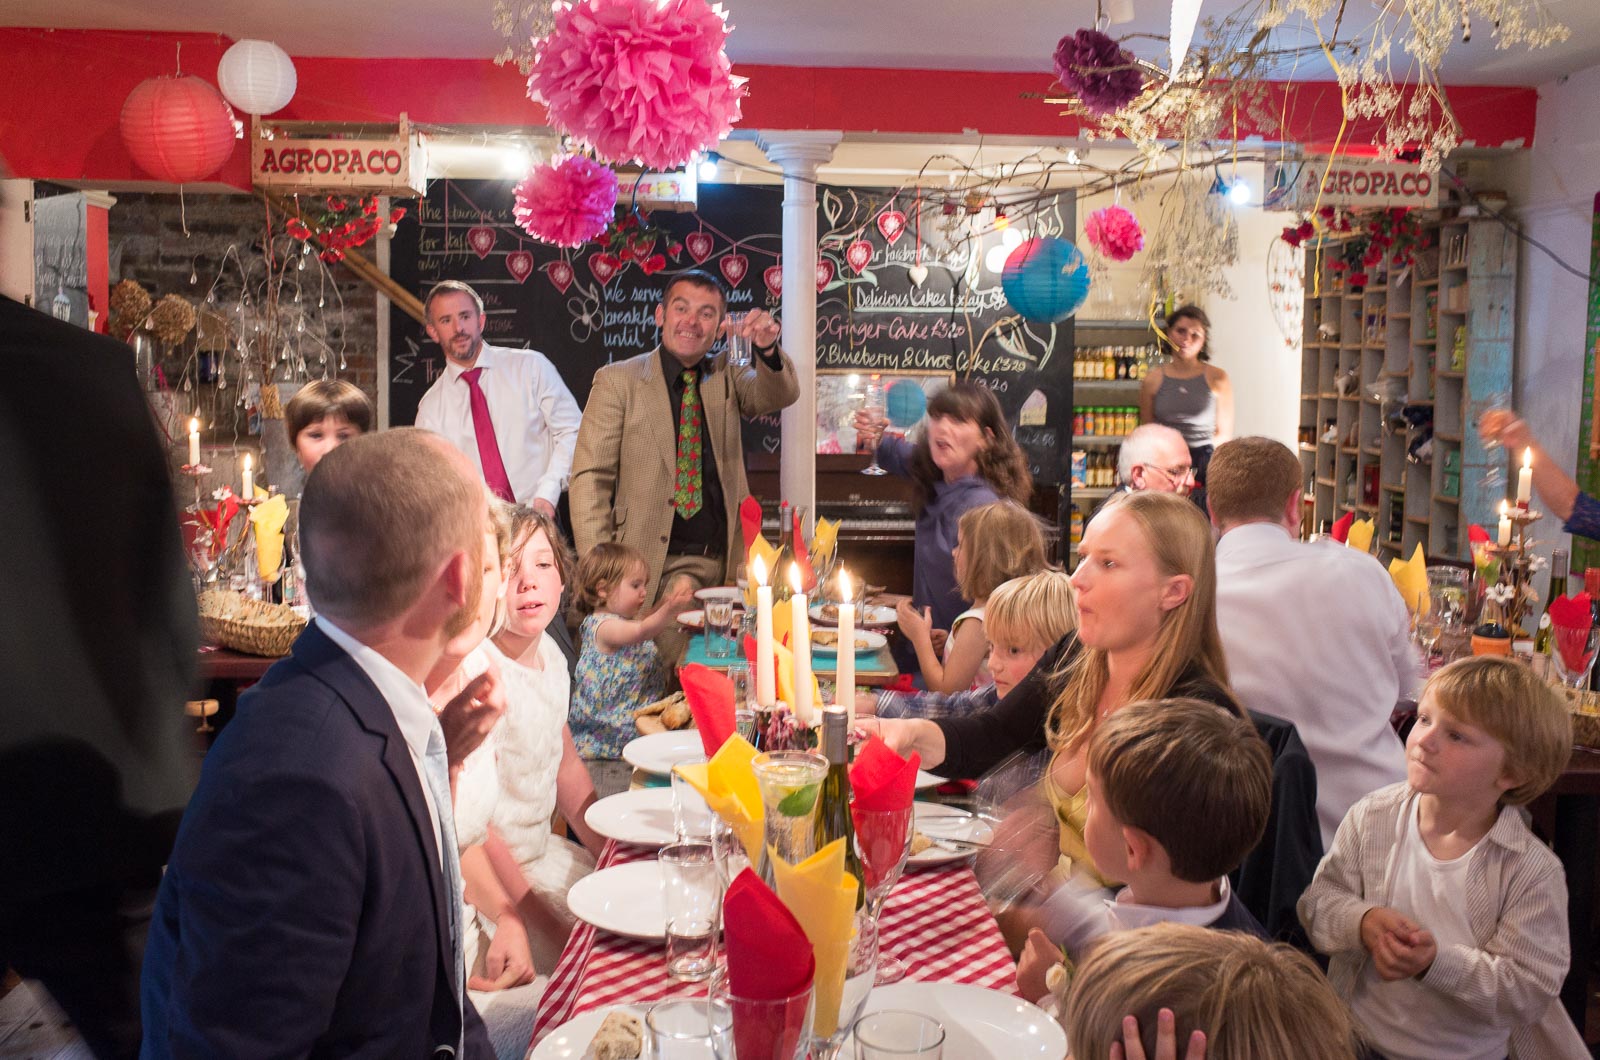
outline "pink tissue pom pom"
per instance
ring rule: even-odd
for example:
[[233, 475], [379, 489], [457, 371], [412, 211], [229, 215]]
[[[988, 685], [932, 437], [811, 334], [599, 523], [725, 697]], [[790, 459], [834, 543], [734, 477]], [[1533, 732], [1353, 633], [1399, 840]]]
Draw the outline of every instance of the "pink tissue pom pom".
[[722, 15], [701, 0], [582, 0], [557, 12], [554, 31], [538, 45], [528, 84], [529, 97], [546, 105], [551, 125], [593, 146], [602, 157], [616, 162], [637, 161], [650, 168], [663, 170], [685, 165], [696, 152], [713, 148], [739, 119], [745, 79], [733, 77], [724, 46], [728, 31]]
[[618, 182], [615, 174], [609, 167], [582, 156], [571, 156], [553, 164], [535, 166], [515, 189], [514, 216], [520, 226], [536, 239], [563, 247], [577, 247], [601, 235], [611, 223], [618, 194]]
[[1127, 261], [1144, 246], [1143, 233], [1135, 216], [1123, 207], [1112, 205], [1090, 213], [1085, 221], [1085, 234], [1088, 241], [1096, 250], [1115, 261]]

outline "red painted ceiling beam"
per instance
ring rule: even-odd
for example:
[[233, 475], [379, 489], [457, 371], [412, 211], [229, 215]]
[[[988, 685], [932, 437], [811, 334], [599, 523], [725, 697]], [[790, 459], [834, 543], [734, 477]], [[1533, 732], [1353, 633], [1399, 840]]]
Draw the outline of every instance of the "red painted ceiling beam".
[[[123, 148], [117, 125], [122, 102], [140, 80], [174, 72], [180, 43], [183, 69], [215, 83], [216, 65], [231, 40], [211, 34], [0, 28], [0, 154], [15, 175], [37, 179], [110, 183], [146, 180]], [[955, 137], [970, 132], [1051, 142], [1077, 137], [1081, 123], [1036, 97], [1053, 87], [1049, 74], [745, 65], [735, 71], [751, 80], [740, 127], [751, 129], [835, 129], [847, 132]], [[291, 120], [392, 123], [403, 110], [423, 124], [531, 126], [544, 125], [544, 109], [528, 100], [521, 74], [486, 60], [296, 57], [299, 84], [295, 99], [276, 117]], [[1529, 146], [1533, 142], [1537, 91], [1523, 87], [1461, 86], [1447, 90], [1468, 141], [1484, 146]], [[1342, 108], [1336, 83], [1269, 83], [1270, 112], [1283, 115], [1291, 137], [1275, 129], [1256, 130], [1241, 117], [1241, 134], [1330, 145], [1340, 134]], [[248, 152], [238, 150], [215, 180], [240, 188], [248, 187]], [[1358, 148], [1375, 140], [1375, 122], [1347, 126], [1342, 141]]]

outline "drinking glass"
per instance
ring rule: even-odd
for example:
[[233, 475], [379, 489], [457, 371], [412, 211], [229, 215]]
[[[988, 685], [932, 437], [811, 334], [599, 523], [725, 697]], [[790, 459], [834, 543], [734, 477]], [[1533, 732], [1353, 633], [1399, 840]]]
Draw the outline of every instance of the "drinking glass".
[[734, 653], [736, 628], [734, 618], [734, 604], [728, 600], [709, 600], [705, 602], [706, 652], [708, 657], [720, 659], [732, 657]]
[[1551, 654], [1554, 671], [1565, 687], [1577, 689], [1586, 688], [1596, 660], [1597, 641], [1600, 641], [1600, 627], [1573, 627], [1556, 624], [1552, 626], [1553, 641]]
[[942, 1060], [945, 1032], [940, 1022], [921, 1014], [902, 1010], [881, 1010], [860, 1017], [854, 1028], [857, 1060]]
[[762, 793], [765, 812], [765, 835], [761, 875], [770, 885], [773, 881], [769, 860], [777, 856], [793, 866], [814, 853], [814, 823], [821, 783], [828, 770], [828, 761], [823, 755], [807, 751], [773, 751], [757, 755], [751, 764]]
[[[885, 811], [860, 809], [852, 804], [855, 849], [862, 871], [866, 911], [876, 929], [888, 894], [903, 873], [914, 832], [914, 811], [912, 807]], [[881, 986], [899, 981], [906, 973], [904, 962], [880, 952], [876, 982]]]
[[[670, 777], [675, 834], [679, 841], [708, 842], [718, 819], [698, 791], [674, 769]], [[707, 761], [703, 755], [686, 760], [684, 764], [703, 764]]]
[[876, 971], [878, 956], [878, 936], [876, 924], [863, 912], [855, 917], [855, 935], [851, 942], [837, 1013], [829, 1013], [820, 1009], [814, 1012], [810, 1054], [811, 1060], [836, 1060], [876, 981]]
[[675, 979], [687, 982], [701, 981], [710, 976], [716, 965], [716, 945], [722, 890], [711, 845], [705, 842], [671, 844], [661, 850], [660, 859], [664, 871], [667, 920], [666, 941], [668, 972]]
[[725, 970], [720, 970], [712, 978], [709, 997], [713, 1003], [724, 1005], [731, 1014], [733, 1052], [725, 1055], [742, 1060], [804, 1060], [811, 1038], [813, 992], [811, 986], [787, 998], [756, 998], [739, 996], [733, 992]]
[[652, 1060], [732, 1060], [732, 1015], [726, 1004], [712, 1000], [680, 1000], [659, 1001], [646, 1013], [645, 1022], [650, 1042]]
[[[875, 421], [884, 421], [886, 412], [885, 393], [879, 374], [872, 374], [863, 392], [862, 411], [869, 414]], [[876, 445], [875, 445], [871, 463], [861, 471], [865, 475], [880, 476], [887, 474], [886, 470], [879, 465]]]
[[1443, 621], [1439, 605], [1430, 599], [1430, 607], [1426, 613], [1418, 615], [1415, 625], [1416, 639], [1424, 650], [1423, 662], [1425, 667], [1430, 666], [1435, 646], [1443, 631]]
[[748, 312], [727, 313], [726, 322], [727, 329], [726, 340], [727, 364], [731, 367], [744, 367], [750, 365], [752, 354], [752, 345], [750, 340], [738, 331], [743, 325], [748, 316]]

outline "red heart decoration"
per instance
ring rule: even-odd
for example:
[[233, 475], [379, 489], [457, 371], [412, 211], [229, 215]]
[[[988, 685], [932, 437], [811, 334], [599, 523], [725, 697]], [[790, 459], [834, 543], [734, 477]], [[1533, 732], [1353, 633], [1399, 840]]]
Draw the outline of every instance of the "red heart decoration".
[[520, 283], [525, 281], [534, 269], [535, 265], [533, 255], [525, 250], [519, 250], [507, 254], [505, 263], [510, 274]]
[[782, 285], [782, 265], [774, 265], [764, 270], [763, 279], [768, 290], [775, 297], [781, 297]]
[[697, 231], [686, 236], [683, 243], [696, 263], [703, 263], [713, 250], [714, 242], [711, 235], [702, 231]]
[[544, 269], [552, 283], [561, 293], [565, 293], [572, 283], [575, 277], [574, 271], [570, 263], [564, 260], [559, 260], [547, 264]]
[[896, 210], [882, 212], [877, 219], [877, 227], [884, 238], [890, 245], [894, 244], [903, 233], [906, 225], [906, 217], [903, 212]]
[[602, 285], [606, 284], [617, 272], [621, 266], [619, 259], [611, 254], [603, 252], [593, 253], [587, 260], [589, 269]]
[[857, 240], [849, 245], [845, 254], [846, 261], [850, 268], [858, 275], [863, 272], [872, 259], [873, 255], [873, 249], [870, 243], [864, 240]]
[[830, 259], [823, 258], [818, 260], [816, 267], [816, 280], [818, 293], [822, 292], [833, 280], [835, 276], [835, 266]]
[[730, 286], [737, 287], [749, 270], [749, 262], [747, 256], [740, 254], [727, 254], [719, 262], [720, 270]]
[[647, 240], [638, 240], [630, 242], [629, 247], [633, 252], [636, 259], [642, 262], [652, 255], [657, 242], [657, 238], [653, 237]]
[[476, 253], [480, 260], [486, 258], [495, 245], [496, 235], [492, 228], [485, 226], [476, 226], [469, 229], [466, 236], [469, 247]]

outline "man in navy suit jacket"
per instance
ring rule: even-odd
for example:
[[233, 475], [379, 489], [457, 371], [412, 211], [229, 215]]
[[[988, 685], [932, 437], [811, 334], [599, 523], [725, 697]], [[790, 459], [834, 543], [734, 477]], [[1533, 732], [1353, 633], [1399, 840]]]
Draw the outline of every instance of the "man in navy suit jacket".
[[[452, 938], [448, 861], [458, 856], [440, 828], [452, 807], [431, 793], [423, 774], [422, 753], [438, 729], [420, 684], [447, 642], [476, 612], [486, 508], [484, 489], [467, 462], [426, 431], [398, 430], [356, 438], [325, 456], [307, 482], [299, 515], [307, 588], [319, 616], [284, 659], [247, 695], [208, 756], [162, 883], [147, 948], [143, 982], [144, 1056], [410, 1057], [494, 1055], [480, 1021], [461, 991], [462, 975]], [[458, 762], [472, 747], [457, 745], [450, 754]]]

